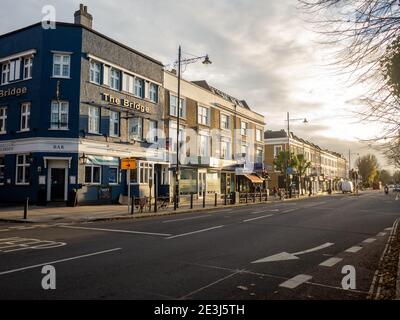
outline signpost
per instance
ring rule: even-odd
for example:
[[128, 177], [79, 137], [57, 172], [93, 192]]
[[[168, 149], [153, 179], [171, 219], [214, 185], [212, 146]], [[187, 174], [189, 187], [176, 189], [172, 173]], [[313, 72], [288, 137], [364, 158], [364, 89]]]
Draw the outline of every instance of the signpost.
[[[136, 159], [128, 158], [126, 158], [121, 160], [121, 170], [127, 170], [127, 174], [128, 194], [128, 213], [130, 213], [130, 209], [131, 193], [131, 182], [130, 184], [131, 178], [131, 170], [133, 170], [137, 168], [137, 166]], [[133, 206], [135, 205], [133, 204], [132, 204]]]

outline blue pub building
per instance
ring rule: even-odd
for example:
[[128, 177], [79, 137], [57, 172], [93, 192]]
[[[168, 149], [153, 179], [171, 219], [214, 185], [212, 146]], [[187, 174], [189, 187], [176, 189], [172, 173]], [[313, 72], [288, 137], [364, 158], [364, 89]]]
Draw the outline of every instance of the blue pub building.
[[137, 196], [147, 196], [154, 192], [154, 181], [160, 193], [169, 189], [169, 166], [162, 137], [163, 127], [162, 87], [163, 81], [163, 67], [162, 63], [92, 30], [92, 17], [82, 4], [75, 15], [75, 23], [56, 23], [54, 28], [46, 29], [39, 23], [0, 36], [0, 204], [22, 202], [29, 196], [32, 203], [43, 204], [74, 199], [80, 204], [111, 203], [127, 199], [127, 174], [121, 170], [121, 158], [136, 158], [136, 168], [131, 171], [131, 192]]

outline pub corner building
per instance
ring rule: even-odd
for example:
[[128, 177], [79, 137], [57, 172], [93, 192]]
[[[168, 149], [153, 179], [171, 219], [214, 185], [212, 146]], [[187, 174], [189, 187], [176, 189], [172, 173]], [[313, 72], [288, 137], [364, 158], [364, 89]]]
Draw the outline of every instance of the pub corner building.
[[121, 170], [121, 158], [136, 158], [136, 168], [131, 173], [131, 193], [136, 196], [146, 196], [153, 192], [157, 183], [158, 195], [169, 194], [168, 175], [168, 165], [164, 139], [156, 134], [163, 131], [162, 85], [164, 72], [162, 63], [115, 41], [97, 32], [92, 29], [92, 17], [83, 4], [75, 14], [75, 23], [56, 23], [54, 28], [45, 28], [39, 23], [0, 36], [0, 204], [24, 202], [28, 196], [31, 202], [41, 205], [56, 201], [84, 204], [116, 203], [127, 196], [127, 174]]

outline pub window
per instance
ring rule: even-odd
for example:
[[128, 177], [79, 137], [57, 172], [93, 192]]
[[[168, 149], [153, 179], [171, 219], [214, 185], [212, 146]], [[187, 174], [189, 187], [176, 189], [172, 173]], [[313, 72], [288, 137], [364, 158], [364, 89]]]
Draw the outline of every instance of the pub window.
[[101, 180], [100, 178], [101, 176], [101, 166], [90, 165], [86, 165], [88, 166], [85, 166], [85, 183], [90, 184], [100, 184]]
[[88, 132], [91, 133], [95, 133], [95, 134], [99, 133], [100, 129], [100, 110], [98, 107], [90, 106], [88, 110]]
[[10, 64], [8, 63], [3, 63], [1, 67], [1, 84], [3, 85], [8, 83], [9, 82], [10, 70]]
[[24, 185], [29, 184], [30, 170], [30, 164], [28, 160], [28, 155], [17, 155], [16, 160], [16, 184], [19, 185]]
[[5, 181], [5, 159], [4, 157], [0, 157], [0, 185], [4, 185]]
[[139, 78], [135, 78], [134, 85], [134, 95], [138, 97], [143, 98], [144, 96], [144, 82], [143, 80]]
[[33, 59], [32, 57], [31, 57], [28, 57], [24, 58], [24, 63], [23, 80], [32, 78]]
[[118, 184], [119, 182], [119, 168], [117, 167], [109, 167], [109, 183], [112, 184]]
[[30, 114], [31, 104], [29, 103], [23, 103], [21, 106], [21, 112], [20, 127], [20, 131], [29, 131], [30, 129]]
[[120, 133], [119, 132], [120, 120], [120, 116], [119, 112], [111, 111], [110, 114], [110, 136], [118, 137]]
[[90, 82], [100, 85], [101, 81], [101, 64], [94, 61], [91, 61], [90, 64]]
[[155, 103], [159, 102], [158, 101], [158, 86], [156, 84], [152, 83], [151, 82], [149, 91], [150, 95], [150, 100]]
[[6, 132], [6, 128], [7, 112], [7, 108], [5, 107], [0, 107], [0, 134], [5, 134]]
[[138, 140], [142, 140], [143, 136], [143, 130], [142, 121], [143, 119], [139, 117], [129, 118], [129, 138], [131, 139]]
[[53, 57], [53, 77], [64, 78], [69, 78], [70, 76], [70, 68], [71, 56], [68, 54], [54, 54]]
[[143, 184], [148, 184], [150, 179], [153, 179], [153, 163], [141, 162], [139, 164], [139, 173], [140, 183]]
[[64, 101], [52, 101], [51, 106], [51, 129], [68, 129], [69, 115], [69, 103]]
[[110, 73], [110, 87], [115, 90], [120, 90], [120, 84], [121, 72], [118, 70], [114, 68], [111, 68]]
[[149, 120], [148, 125], [148, 130], [149, 130], [147, 135], [148, 139], [148, 142], [153, 143], [157, 142], [157, 129], [158, 125], [157, 121], [151, 120]]

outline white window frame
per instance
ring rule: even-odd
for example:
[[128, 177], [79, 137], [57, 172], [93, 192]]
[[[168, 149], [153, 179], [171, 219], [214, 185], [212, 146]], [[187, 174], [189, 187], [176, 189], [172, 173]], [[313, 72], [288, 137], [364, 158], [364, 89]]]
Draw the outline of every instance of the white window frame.
[[[86, 185], [99, 185], [101, 184], [102, 176], [102, 168], [100, 165], [88, 164], [84, 166], [84, 181]], [[99, 168], [99, 182], [93, 182], [94, 174], [94, 168]], [[86, 179], [86, 168], [90, 168], [89, 167], [91, 168], [91, 178], [89, 183]]]
[[114, 90], [119, 91], [121, 90], [121, 71], [115, 68], [111, 67], [109, 72], [110, 78], [109, 82], [110, 86], [110, 88]]
[[10, 75], [10, 63], [8, 62], [1, 64], [1, 85], [4, 85], [9, 83]]
[[263, 141], [262, 134], [262, 129], [260, 129], [256, 128], [256, 141]]
[[[220, 143], [220, 158], [226, 160], [231, 160], [232, 156], [232, 154], [231, 150], [232, 146], [231, 141], [226, 140], [222, 139]], [[223, 150], [224, 150], [223, 146], [225, 146], [226, 151], [226, 155], [225, 156]]]
[[199, 134], [198, 137], [198, 155], [201, 157], [209, 157], [210, 155], [210, 136], [208, 136], [203, 134]]
[[90, 106], [89, 105], [88, 112], [88, 133], [95, 134], [99, 134], [100, 132], [100, 121], [101, 117], [100, 112], [100, 107]]
[[[69, 128], [69, 102], [67, 101], [54, 101], [54, 99], [51, 103], [50, 122], [50, 129], [53, 130], [68, 130]], [[55, 112], [54, 113], [53, 106], [57, 105], [57, 116], [58, 120], [56, 124], [52, 121], [52, 117]], [[66, 115], [66, 120], [67, 118], [66, 124], [63, 124], [61, 121], [63, 115]], [[62, 110], [62, 106], [66, 106], [66, 111]]]
[[[109, 120], [110, 120], [109, 131], [109, 135], [112, 137], [119, 137], [120, 135], [120, 113], [116, 111], [110, 111], [110, 115]], [[118, 132], [119, 133], [115, 134], [115, 128], [117, 125]], [[117, 115], [116, 117], [114, 116]]]
[[274, 158], [277, 158], [278, 154], [283, 151], [283, 146], [281, 145], [275, 145], [274, 148]]
[[[221, 114], [221, 124], [220, 122], [221, 129], [225, 130], [229, 130], [230, 128], [230, 116], [226, 114]], [[223, 121], [223, 118], [226, 118], [226, 121]], [[226, 126], [223, 124], [226, 123]]]
[[198, 124], [205, 125], [207, 125], [207, 127], [210, 123], [210, 108], [200, 105], [198, 107]]
[[[264, 153], [263, 147], [257, 147], [255, 150], [255, 163], [263, 163]], [[258, 158], [259, 154], [258, 156], [258, 151], [262, 151], [261, 152], [260, 158]]]
[[6, 134], [7, 132], [6, 127], [7, 129], [7, 123], [6, 125], [7, 119], [7, 107], [3, 106], [1, 106], [0, 109], [0, 134]]
[[159, 88], [157, 84], [153, 83], [150, 83], [149, 86], [149, 100], [155, 103], [158, 103], [158, 92]]
[[[26, 176], [26, 168], [30, 168], [31, 165], [30, 164], [27, 158], [30, 155], [26, 154], [17, 154], [16, 157], [16, 164], [15, 183], [17, 185], [28, 185], [30, 184], [29, 179], [30, 178]], [[22, 172], [23, 180], [22, 182], [18, 182], [18, 169], [21, 168], [22, 168]], [[22, 164], [18, 164], [18, 161], [19, 157], [23, 157], [23, 162]]]
[[241, 121], [241, 134], [242, 136], [246, 136], [248, 127], [248, 123], [247, 122]]
[[23, 79], [25, 80], [32, 79], [33, 62], [33, 58], [32, 56], [30, 57], [24, 57], [23, 75]]
[[[186, 117], [186, 106], [185, 99], [182, 97], [180, 97], [179, 107], [179, 111], [180, 111], [179, 117], [185, 119]], [[177, 101], [177, 96], [172, 94], [170, 94], [169, 112], [171, 116], [173, 116], [177, 117], [177, 111], [178, 107], [175, 105], [175, 112], [172, 112], [172, 98], [176, 98], [173, 100]]]
[[[101, 63], [97, 62], [98, 61], [91, 60], [90, 63], [90, 75], [89, 73], [90, 82], [95, 84], [100, 85], [101, 83], [101, 75], [102, 67]], [[98, 76], [98, 81], [96, 81], [96, 79]]]
[[[56, 78], [64, 78], [68, 79], [70, 78], [71, 70], [71, 54], [67, 54], [53, 53], [53, 77]], [[55, 71], [55, 66], [58, 65], [60, 66], [60, 74], [56, 74]], [[64, 67], [67, 67], [68, 72], [66, 73], [68, 74], [64, 75]], [[58, 57], [60, 58], [60, 62], [58, 63], [56, 63], [56, 57]], [[68, 57], [68, 62], [66, 62], [65, 63], [64, 58]]]
[[[133, 84], [134, 90], [134, 95], [139, 98], [142, 98], [143, 100], [144, 96], [145, 82], [143, 79], [136, 77], [134, 79], [134, 86]], [[142, 85], [138, 86], [139, 82]]]
[[[147, 138], [148, 142], [152, 143], [156, 143], [157, 141], [157, 140], [158, 122], [155, 120], [148, 120], [148, 129]], [[152, 129], [151, 124], [155, 124], [153, 128]]]
[[31, 103], [29, 102], [24, 102], [26, 103], [22, 103], [20, 107], [20, 132], [25, 132], [30, 131], [30, 121], [31, 107]]
[[[109, 181], [108, 181], [110, 185], [119, 185], [120, 183], [120, 171], [118, 166], [109, 166]], [[117, 173], [116, 171], [116, 180], [118, 181], [114, 182], [111, 182], [110, 179], [110, 173], [111, 169], [116, 169]]]
[[[128, 124], [129, 128], [129, 140], [134, 140], [141, 141], [143, 138], [143, 118], [139, 117], [136, 116], [136, 117], [129, 118]], [[138, 129], [138, 134], [133, 134], [132, 131], [133, 125], [133, 121], [136, 119], [138, 119], [138, 126], [140, 129], [140, 133]]]
[[153, 180], [154, 174], [154, 163], [150, 162], [139, 161], [138, 170], [138, 184], [149, 184], [149, 180], [150, 176]]

